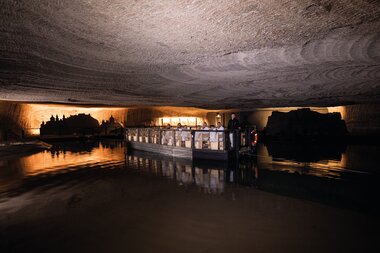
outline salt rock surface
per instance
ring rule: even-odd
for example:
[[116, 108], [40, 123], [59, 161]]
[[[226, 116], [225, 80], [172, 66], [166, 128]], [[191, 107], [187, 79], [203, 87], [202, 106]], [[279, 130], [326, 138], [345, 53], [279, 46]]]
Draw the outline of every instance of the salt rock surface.
[[138, 105], [162, 105], [193, 106], [207, 108], [240, 108], [294, 106], [323, 106], [368, 103], [379, 103], [380, 96], [380, 2], [368, 0], [299, 0], [295, 1], [271, 0], [232, 1], [228, 0], [209, 1], [199, 0], [152, 1], [104, 0], [79, 1], [45, 0], [35, 1], [25, 0], [7, 0], [0, 3], [0, 100], [133, 106]]

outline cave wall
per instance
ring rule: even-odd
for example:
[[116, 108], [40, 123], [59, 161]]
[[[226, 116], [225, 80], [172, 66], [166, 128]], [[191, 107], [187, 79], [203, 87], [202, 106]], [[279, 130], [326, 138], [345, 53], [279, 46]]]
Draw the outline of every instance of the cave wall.
[[24, 104], [17, 103], [13, 102], [0, 101], [0, 141], [14, 140], [22, 138], [22, 131], [28, 129], [29, 124], [28, 120], [24, 112]]
[[[125, 126], [147, 126], [157, 124], [156, 119], [162, 117], [168, 117], [191, 116], [202, 117], [208, 124], [216, 124], [217, 119], [216, 116], [219, 111], [220, 116], [220, 120], [226, 127], [232, 110], [223, 110], [217, 111], [183, 107], [146, 107], [144, 108], [131, 108], [125, 111]], [[355, 105], [331, 107], [311, 107], [311, 110], [316, 111], [323, 114], [336, 112], [340, 113], [343, 120], [345, 121], [349, 135], [358, 136], [372, 135], [380, 136], [380, 105], [372, 104], [370, 105]], [[262, 108], [249, 111], [243, 111], [235, 110], [238, 118], [243, 125], [257, 126], [258, 130], [262, 130], [267, 124], [268, 118], [272, 113], [274, 111], [287, 112], [294, 110], [300, 109], [303, 107], [284, 107], [280, 108]]]
[[[161, 124], [158, 121], [158, 119], [164, 117], [196, 117], [200, 119], [200, 121], [205, 121], [209, 124], [209, 119], [213, 116], [207, 115], [210, 112], [207, 110], [189, 107], [141, 107], [137, 108], [129, 108], [125, 113], [125, 123], [124, 121], [125, 126], [157, 126]], [[198, 125], [202, 124], [202, 122], [197, 122]]]
[[[295, 110], [303, 108], [301, 107], [283, 107], [281, 108], [263, 108], [257, 109], [250, 111], [246, 111], [240, 112], [238, 116], [241, 121], [242, 125], [256, 126], [259, 131], [263, 130], [264, 127], [266, 127], [268, 121], [268, 117], [275, 111], [284, 112], [288, 112], [292, 110]], [[325, 107], [311, 107], [311, 110], [316, 111], [320, 113], [328, 113], [328, 109]]]
[[334, 107], [329, 107], [329, 112], [340, 112], [343, 119], [346, 123], [347, 129], [350, 135], [355, 136], [380, 136], [380, 104], [363, 104], [361, 105], [354, 105]]
[[262, 130], [266, 125], [268, 120], [268, 117], [272, 114], [273, 110], [268, 110], [262, 109], [264, 110], [257, 110], [250, 112], [244, 112], [239, 114], [242, 125], [246, 125], [255, 126], [258, 130]]
[[108, 120], [112, 114], [116, 122], [123, 123], [126, 110], [125, 108], [97, 107], [86, 107], [61, 105], [43, 104], [31, 104], [11, 102], [4, 101], [0, 101], [0, 141], [21, 139], [23, 132], [25, 137], [39, 135], [39, 130], [40, 126], [43, 121], [47, 122], [50, 119], [51, 115], [58, 115], [60, 119], [64, 115], [67, 117], [71, 115], [75, 115], [81, 113], [89, 114], [100, 122], [103, 120]]
[[[197, 125], [202, 125], [203, 122], [205, 122], [209, 125], [217, 125], [217, 122], [221, 122], [224, 127], [226, 127], [230, 118], [232, 112], [237, 113], [239, 120], [241, 112], [232, 110], [209, 110], [197, 108], [189, 107], [174, 107], [168, 106], [166, 107], [145, 107], [129, 108], [125, 113], [125, 126], [157, 126], [162, 124], [157, 119], [164, 117], [197, 117], [198, 119]], [[219, 114], [219, 117], [216, 116]]]
[[76, 115], [80, 113], [89, 114], [93, 117], [98, 120], [100, 125], [102, 120], [108, 120], [112, 116], [117, 122], [122, 123], [124, 122], [125, 108], [121, 108], [117, 107], [114, 108], [110, 107], [88, 107], [67, 105], [47, 104], [27, 104], [23, 106], [23, 111], [29, 115], [30, 126], [34, 133], [38, 134], [38, 129], [43, 121], [48, 122], [51, 116], [57, 116], [61, 119], [65, 115], [66, 119], [72, 115]]
[[[85, 112], [93, 114], [99, 118], [107, 118], [112, 114], [119, 122], [124, 122], [125, 126], [145, 126], [157, 124], [157, 119], [161, 117], [198, 117], [210, 124], [216, 124], [217, 119], [216, 116], [218, 112], [221, 116], [220, 121], [226, 126], [230, 117], [232, 110], [223, 110], [217, 111], [188, 107], [141, 107], [137, 108], [121, 108], [117, 109], [113, 108], [105, 108], [94, 111]], [[63, 111], [67, 114], [74, 114], [82, 110], [90, 110], [90, 109], [75, 107], [75, 109], [67, 108], [54, 107], [47, 105], [26, 104], [13, 102], [0, 101], [0, 142], [7, 138], [16, 138], [21, 136], [23, 129], [26, 135], [32, 134], [32, 130], [44, 120], [43, 116], [50, 117], [51, 111], [62, 116]], [[326, 107], [310, 108], [313, 110], [323, 113], [339, 112], [346, 123], [347, 129], [350, 135], [357, 136], [380, 136], [380, 105], [376, 104], [366, 105], [355, 105], [331, 107]], [[239, 120], [246, 125], [256, 125], [259, 130], [263, 129], [267, 123], [268, 117], [275, 111], [287, 112], [291, 110], [298, 109], [297, 107], [290, 107], [286, 108], [271, 108], [255, 109], [251, 111], [240, 111], [236, 110]]]
[[[321, 113], [331, 113], [336, 112], [340, 113], [342, 118], [345, 122], [349, 135], [354, 136], [380, 136], [380, 104], [362, 104], [360, 105], [354, 105], [330, 107], [311, 107], [311, 110]], [[250, 111], [239, 112], [239, 118], [243, 124], [250, 125], [257, 125], [258, 130], [262, 130], [267, 124], [268, 118], [274, 111], [287, 112], [294, 110], [300, 109], [303, 107], [285, 107], [281, 108], [267, 108], [257, 109]]]

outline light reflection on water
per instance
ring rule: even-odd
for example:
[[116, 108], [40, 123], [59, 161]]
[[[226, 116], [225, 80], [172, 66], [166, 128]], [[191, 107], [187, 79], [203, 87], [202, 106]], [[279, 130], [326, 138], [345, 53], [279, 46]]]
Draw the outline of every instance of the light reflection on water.
[[[166, 178], [182, 187], [197, 187], [200, 192], [211, 194], [223, 194], [228, 187], [252, 186], [261, 190], [282, 194], [314, 199], [329, 202], [337, 199], [357, 205], [364, 206], [370, 205], [368, 195], [374, 193], [377, 172], [375, 168], [377, 148], [358, 149], [352, 148], [349, 153], [345, 150], [328, 148], [318, 153], [319, 147], [306, 152], [303, 148], [286, 146], [284, 147], [260, 145], [256, 155], [249, 154], [242, 156], [240, 161], [220, 162], [183, 160], [137, 151], [126, 151], [122, 142], [117, 141], [98, 142], [85, 142], [56, 143], [51, 150], [16, 158], [4, 159], [0, 160], [0, 193], [6, 193], [23, 188], [23, 192], [27, 192], [31, 188], [39, 188], [46, 184], [52, 185], [56, 183], [70, 187], [70, 183], [75, 180], [85, 184], [97, 177], [107, 181], [107, 177], [115, 168], [117, 173], [139, 173], [145, 176], [149, 176]], [[364, 166], [360, 166], [358, 160], [363, 161]], [[350, 159], [350, 155], [357, 158]]]
[[55, 144], [51, 150], [47, 150], [30, 155], [15, 158], [3, 159], [0, 163], [0, 192], [5, 190], [14, 188], [22, 184], [22, 181], [31, 178], [38, 176], [51, 176], [55, 174], [64, 173], [81, 169], [102, 168], [110, 169], [124, 164], [124, 148], [121, 142], [89, 142], [85, 143], [77, 142], [69, 143]]
[[[364, 146], [367, 152], [360, 154], [360, 151], [363, 147], [352, 146], [348, 147], [336, 146], [315, 146], [311, 148], [301, 146], [272, 144], [268, 147], [260, 143], [257, 154], [257, 163], [259, 168], [276, 171], [281, 171], [291, 173], [296, 173], [302, 175], [309, 175], [319, 177], [327, 178], [342, 179], [347, 173], [358, 174], [378, 174], [377, 165], [377, 155], [380, 150], [378, 146]], [[354, 161], [347, 157], [355, 157]]]
[[69, 170], [77, 168], [79, 166], [89, 166], [87, 167], [100, 166], [109, 167], [113, 165], [120, 165], [123, 161], [123, 148], [121, 144], [111, 147], [103, 143], [95, 143], [99, 145], [93, 147], [90, 151], [80, 151], [76, 152], [63, 150], [59, 150], [45, 151], [26, 157], [20, 159], [24, 172], [25, 176], [32, 176], [47, 173], [52, 173], [64, 170]]
[[261, 146], [259, 150], [265, 155], [258, 155], [258, 167], [270, 170], [277, 171], [281, 171], [291, 173], [296, 173], [302, 175], [310, 175], [318, 177], [341, 179], [343, 173], [349, 172], [356, 173], [367, 173], [365, 172], [357, 171], [353, 171], [349, 169], [345, 166], [344, 157], [343, 155], [341, 160], [320, 160], [315, 162], [305, 161], [300, 161], [292, 160], [281, 158], [274, 158], [265, 152], [267, 147]]

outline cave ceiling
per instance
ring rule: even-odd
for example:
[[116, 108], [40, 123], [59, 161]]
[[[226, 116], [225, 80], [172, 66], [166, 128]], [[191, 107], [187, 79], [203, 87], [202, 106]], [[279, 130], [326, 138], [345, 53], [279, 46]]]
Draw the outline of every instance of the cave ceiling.
[[248, 0], [244, 1], [218, 0], [72, 0], [68, 1], [46, 0], [4, 0], [0, 4], [0, 100], [16, 101], [129, 106], [152, 105], [204, 107], [209, 109], [296, 106], [324, 106], [380, 102], [380, 1], [316, 0]]

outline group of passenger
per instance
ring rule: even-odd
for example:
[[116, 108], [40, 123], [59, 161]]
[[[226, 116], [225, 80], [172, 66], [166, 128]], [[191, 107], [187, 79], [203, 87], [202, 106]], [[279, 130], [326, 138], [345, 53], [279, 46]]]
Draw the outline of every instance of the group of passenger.
[[[214, 130], [221, 131], [225, 129], [221, 122], [218, 122], [216, 126], [214, 125], [210, 125], [210, 128], [207, 123], [208, 122], [204, 122], [202, 126], [198, 125], [200, 126], [196, 127], [200, 130]], [[172, 128], [171, 124], [167, 124], [165, 128], [166, 129], [183, 130], [191, 130], [191, 127], [186, 126], [188, 125], [183, 125], [183, 127], [181, 123], [178, 123], [176, 127], [174, 128]]]
[[[225, 129], [221, 123], [222, 122], [218, 122], [216, 126], [214, 125], [210, 125], [210, 128], [207, 123], [208, 122], [204, 122], [202, 126], [199, 125], [197, 128], [197, 129], [204, 130], [214, 130], [221, 131]], [[191, 130], [191, 127], [186, 126], [188, 125], [183, 125], [183, 127], [181, 123], [178, 123], [176, 127], [174, 128], [169, 124], [166, 125], [165, 129], [183, 130]]]
[[[217, 122], [217, 126], [213, 125], [208, 126], [207, 122], [203, 122], [202, 126], [198, 126], [197, 129], [202, 131], [195, 132], [195, 141], [201, 141], [204, 143], [209, 141], [214, 142], [223, 141], [224, 135], [224, 131], [225, 129], [221, 122]], [[231, 118], [228, 123], [227, 130], [230, 130], [228, 139], [230, 148], [234, 148], [238, 140], [234, 140], [235, 133], [241, 130], [240, 123], [236, 117], [236, 113], [232, 113]], [[180, 131], [176, 136], [177, 140], [181, 140], [184, 145], [184, 142], [191, 139], [191, 135], [190, 131], [182, 131], [183, 130], [191, 130], [191, 128], [186, 125], [181, 126], [183, 125], [179, 122], [174, 129], [170, 124], [167, 124], [166, 129], [172, 129]], [[204, 131], [210, 131], [208, 132], [202, 132]]]
[[[210, 141], [212, 142], [223, 141], [224, 133], [224, 128], [220, 121], [219, 123], [218, 121], [217, 126], [213, 125], [208, 126], [208, 125], [205, 121], [202, 126], [200, 128], [201, 131], [195, 133], [195, 140], [198, 141], [202, 141], [204, 145], [206, 143], [204, 142]], [[204, 131], [208, 131], [209, 132], [204, 132]]]
[[219, 123], [218, 121], [217, 126], [213, 125], [210, 125], [210, 128], [206, 122], [204, 122], [201, 128], [201, 130], [210, 130], [223, 131], [224, 129], [223, 125], [222, 125], [220, 121]]

